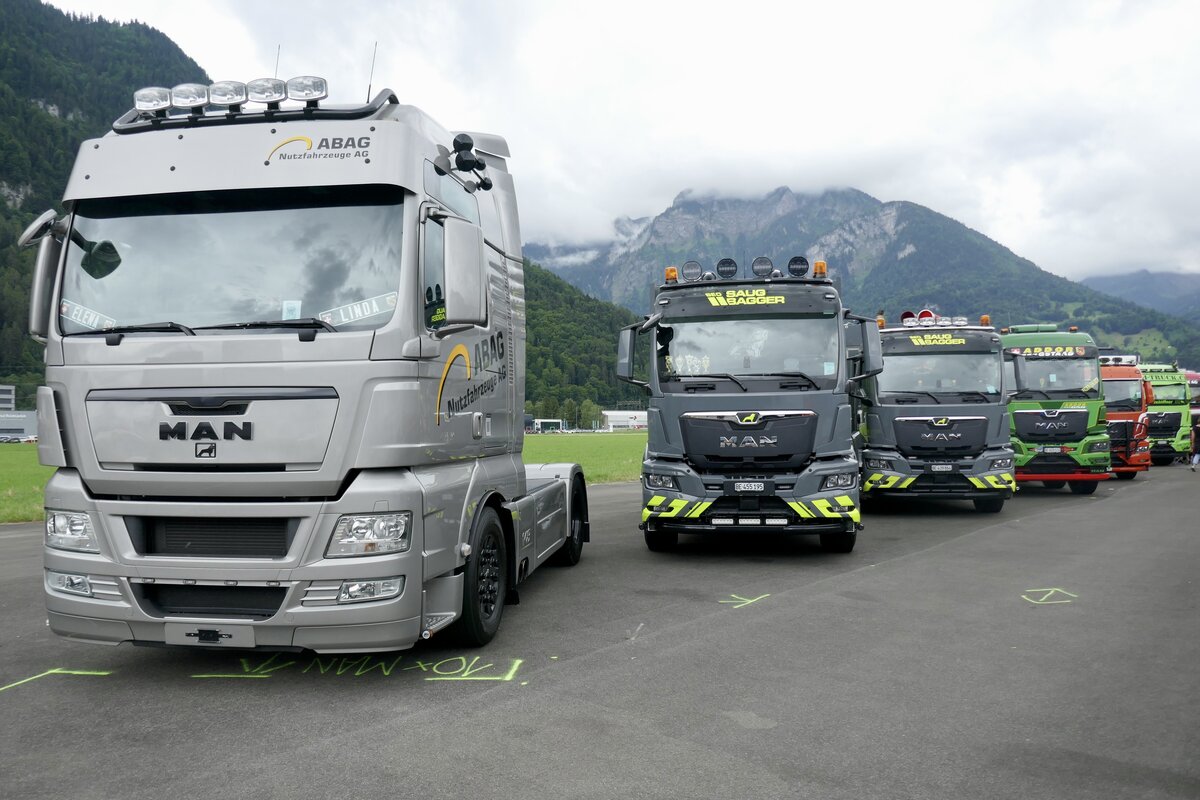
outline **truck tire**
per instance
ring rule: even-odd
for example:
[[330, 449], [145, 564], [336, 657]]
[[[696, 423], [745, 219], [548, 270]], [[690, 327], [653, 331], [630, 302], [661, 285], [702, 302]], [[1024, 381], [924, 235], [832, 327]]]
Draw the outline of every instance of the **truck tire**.
[[567, 537], [560, 548], [552, 557], [552, 563], [559, 566], [574, 566], [580, 561], [584, 542], [584, 529], [587, 516], [586, 491], [582, 477], [576, 475], [572, 482], [570, 501], [571, 517], [568, 523], [569, 528]]
[[841, 532], [839, 533], [823, 533], [819, 534], [821, 547], [825, 552], [834, 553], [850, 553], [854, 548], [857, 537], [857, 532]]
[[982, 497], [972, 499], [976, 511], [984, 513], [997, 513], [1001, 511], [1004, 505], [1006, 498], [1002, 497]]
[[1071, 481], [1068, 483], [1071, 493], [1081, 495], [1090, 495], [1095, 494], [1099, 481]]
[[1115, 474], [1119, 480], [1131, 480], [1135, 478], [1137, 474], [1136, 472], [1119, 472]]
[[1175, 460], [1174, 455], [1152, 455], [1151, 460], [1153, 466], [1168, 466], [1173, 464]]
[[466, 564], [462, 615], [456, 626], [457, 639], [465, 646], [477, 647], [485, 645], [492, 640], [499, 628], [508, 587], [507, 556], [504, 532], [496, 511], [489, 507], [481, 512], [470, 538], [471, 554]]
[[1066, 486], [1066, 481], [1058, 480], [1053, 481], [1042, 481], [1043, 486], [1048, 489], [1061, 489], [1065, 484]]
[[647, 528], [644, 535], [647, 548], [654, 552], [670, 552], [676, 549], [678, 542], [678, 533], [673, 531], [668, 531], [654, 530]]

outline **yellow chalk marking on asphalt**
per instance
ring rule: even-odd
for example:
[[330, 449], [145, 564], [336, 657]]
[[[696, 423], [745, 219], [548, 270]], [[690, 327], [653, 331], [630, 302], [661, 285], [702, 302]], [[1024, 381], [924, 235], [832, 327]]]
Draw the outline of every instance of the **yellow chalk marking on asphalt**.
[[717, 601], [722, 604], [731, 604], [736, 609], [756, 602], [770, 596], [769, 594], [765, 594], [752, 599], [733, 594], [729, 596], [733, 599]]
[[59, 668], [55, 668], [36, 675], [0, 687], [0, 692], [52, 675], [98, 676], [107, 676], [113, 674], [109, 671], [100, 671], [70, 670]]
[[[1046, 588], [1044, 589], [1031, 589], [1025, 590], [1028, 594], [1021, 594], [1021, 598], [1035, 605], [1050, 604], [1064, 604], [1071, 603], [1073, 599], [1077, 599], [1078, 595], [1071, 593], [1059, 588]], [[1059, 595], [1063, 595], [1071, 599], [1051, 599]], [[1041, 594], [1042, 596], [1036, 599], [1027, 595], [1030, 594]]]

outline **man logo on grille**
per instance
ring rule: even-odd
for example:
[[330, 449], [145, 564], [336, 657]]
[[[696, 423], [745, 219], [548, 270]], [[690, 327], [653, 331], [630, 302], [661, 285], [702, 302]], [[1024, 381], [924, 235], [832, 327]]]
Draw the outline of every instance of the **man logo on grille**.
[[944, 427], [949, 426], [950, 422], [948, 418], [936, 418], [930, 420], [930, 424], [935, 427]]
[[748, 425], [755, 424], [760, 420], [760, 416], [758, 412], [746, 412], [737, 414], [737, 420], [739, 424]]
[[216, 458], [216, 443], [196, 443], [195, 448], [195, 458]]

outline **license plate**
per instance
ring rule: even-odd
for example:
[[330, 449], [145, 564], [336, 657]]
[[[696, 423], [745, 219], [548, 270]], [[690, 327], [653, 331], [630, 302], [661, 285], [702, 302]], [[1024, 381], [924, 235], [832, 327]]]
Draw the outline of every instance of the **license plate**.
[[733, 487], [734, 492], [741, 493], [760, 493], [765, 491], [765, 482], [734, 482]]
[[1040, 452], [1048, 454], [1059, 454], [1062, 452], [1062, 448], [1059, 446], [1044, 446], [1040, 448]]
[[935, 472], [949, 472], [953, 471], [953, 465], [947, 464], [934, 464], [930, 466], [930, 471]]
[[255, 643], [254, 630], [252, 626], [236, 625], [209, 625], [189, 623], [164, 623], [165, 644], [176, 645], [194, 645], [216, 647], [251, 648]]

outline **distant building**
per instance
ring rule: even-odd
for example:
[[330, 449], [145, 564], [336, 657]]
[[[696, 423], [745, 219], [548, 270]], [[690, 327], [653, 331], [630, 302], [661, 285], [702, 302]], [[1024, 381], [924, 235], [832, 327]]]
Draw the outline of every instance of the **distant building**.
[[537, 418], [533, 420], [533, 432], [539, 433], [552, 432], [562, 432], [566, 427], [565, 421], [560, 419]]
[[15, 401], [16, 387], [12, 385], [0, 385], [0, 411], [10, 411], [15, 410]]
[[29, 437], [37, 435], [37, 411], [8, 411], [0, 411], [0, 438], [8, 439]]
[[610, 431], [646, 429], [647, 425], [647, 410], [620, 410], [608, 411], [602, 411], [605, 428]]

